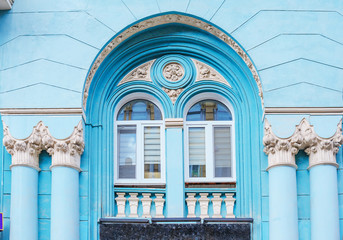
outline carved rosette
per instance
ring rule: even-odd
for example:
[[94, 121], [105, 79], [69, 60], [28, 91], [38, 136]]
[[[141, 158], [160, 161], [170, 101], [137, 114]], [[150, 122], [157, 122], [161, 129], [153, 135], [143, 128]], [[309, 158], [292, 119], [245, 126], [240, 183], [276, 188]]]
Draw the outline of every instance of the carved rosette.
[[11, 168], [15, 166], [25, 166], [33, 168], [39, 171], [40, 170], [39, 165], [39, 155], [42, 150], [41, 139], [41, 129], [44, 124], [40, 121], [33, 129], [32, 133], [28, 138], [24, 139], [16, 139], [12, 137], [7, 126], [3, 122], [4, 130], [3, 144], [8, 152], [12, 155], [12, 161]]
[[168, 80], [172, 82], [176, 82], [180, 80], [184, 75], [184, 69], [181, 64], [172, 62], [172, 63], [165, 64], [167, 65], [163, 68], [163, 76]]
[[[307, 140], [307, 147], [305, 151], [309, 156], [309, 168], [318, 165], [325, 164], [332, 165], [338, 167], [336, 160], [336, 155], [339, 151], [339, 147], [343, 144], [342, 129], [342, 119], [338, 125], [335, 134], [330, 138], [324, 138], [320, 137], [316, 134], [312, 134]], [[314, 133], [313, 126], [309, 125], [309, 129]]]
[[168, 89], [163, 87], [162, 89], [165, 91], [171, 100], [174, 105], [175, 103], [175, 102], [183, 90], [184, 89], [175, 89], [177, 90], [172, 89]]
[[81, 172], [80, 165], [80, 157], [84, 150], [83, 130], [81, 120], [78, 125], [74, 129], [73, 133], [68, 138], [64, 139], [57, 139], [53, 138], [49, 132], [47, 126], [42, 133], [42, 145], [52, 157], [52, 164], [50, 168], [57, 166], [61, 166], [70, 167], [75, 169]]
[[268, 156], [268, 166], [267, 170], [275, 166], [280, 166], [284, 165], [287, 166], [291, 166], [297, 168], [295, 161], [295, 156], [298, 152], [301, 145], [301, 137], [296, 133], [292, 136], [288, 138], [283, 139], [276, 136], [272, 131], [271, 125], [269, 123], [266, 118], [265, 122], [263, 143], [265, 147], [264, 151]]

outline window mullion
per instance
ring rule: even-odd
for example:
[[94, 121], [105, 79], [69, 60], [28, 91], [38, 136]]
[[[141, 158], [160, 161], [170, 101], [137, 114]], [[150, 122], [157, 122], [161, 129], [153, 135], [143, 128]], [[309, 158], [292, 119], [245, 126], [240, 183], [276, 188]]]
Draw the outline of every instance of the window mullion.
[[143, 127], [142, 123], [137, 123], [137, 143], [136, 145], [137, 149], [136, 154], [137, 152], [137, 167], [136, 172], [137, 170], [137, 176], [136, 181], [139, 182], [143, 180], [143, 172], [142, 174], [143, 168], [143, 163], [144, 159], [143, 155], [144, 137], [144, 135], [142, 134], [144, 126]]
[[213, 129], [212, 129], [213, 127], [211, 123], [208, 123], [206, 127], [206, 138], [205, 142], [206, 150], [206, 178], [209, 179], [213, 180]]

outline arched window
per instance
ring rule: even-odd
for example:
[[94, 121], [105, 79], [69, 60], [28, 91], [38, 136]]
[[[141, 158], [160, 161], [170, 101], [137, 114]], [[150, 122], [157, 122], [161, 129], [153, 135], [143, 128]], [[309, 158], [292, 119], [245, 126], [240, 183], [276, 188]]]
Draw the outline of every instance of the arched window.
[[235, 180], [234, 158], [233, 135], [233, 127], [232, 115], [228, 107], [219, 101], [210, 99], [207, 99], [196, 102], [187, 112], [185, 126], [185, 166], [186, 182], [226, 182]]
[[115, 183], [125, 184], [154, 183], [159, 183], [164, 182], [164, 152], [163, 150], [164, 140], [162, 114], [159, 108], [153, 103], [147, 100], [133, 100], [124, 104], [120, 109], [116, 117], [115, 128], [116, 142], [115, 146], [116, 150], [115, 163]]

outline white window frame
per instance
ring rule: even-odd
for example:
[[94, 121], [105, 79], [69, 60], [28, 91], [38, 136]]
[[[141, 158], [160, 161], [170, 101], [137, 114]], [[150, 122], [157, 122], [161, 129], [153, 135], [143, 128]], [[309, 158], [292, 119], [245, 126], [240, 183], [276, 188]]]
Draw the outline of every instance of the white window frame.
[[[213, 93], [203, 93], [194, 97], [189, 101], [187, 103], [184, 109], [184, 164], [185, 182], [190, 183], [222, 182], [236, 183], [236, 171], [235, 148], [235, 129], [234, 114], [233, 109], [231, 105], [226, 98], [220, 95]], [[231, 177], [214, 177], [214, 127], [226, 127], [224, 126], [230, 127], [231, 139]], [[205, 150], [206, 160], [206, 177], [189, 177], [189, 127], [205, 127], [205, 144], [206, 152]], [[232, 117], [232, 121], [188, 121], [186, 120], [188, 112], [193, 105], [204, 100], [214, 100], [219, 102], [226, 106], [230, 110]]]
[[[148, 185], [158, 185], [165, 184], [165, 131], [164, 116], [161, 105], [155, 98], [148, 94], [142, 93], [133, 93], [135, 94], [130, 94], [125, 97], [117, 104], [115, 112], [114, 129], [114, 149], [113, 153], [114, 165], [114, 185]], [[119, 179], [118, 154], [118, 126], [136, 126], [136, 178], [134, 179], [127, 178], [123, 179]], [[154, 178], [144, 179], [144, 127], [147, 126], [160, 126], [160, 131], [161, 163], [160, 161], [161, 178]], [[161, 112], [163, 120], [116, 120], [119, 112], [122, 107], [127, 103], [134, 100], [145, 100], [149, 101], [153, 103], [158, 107]]]

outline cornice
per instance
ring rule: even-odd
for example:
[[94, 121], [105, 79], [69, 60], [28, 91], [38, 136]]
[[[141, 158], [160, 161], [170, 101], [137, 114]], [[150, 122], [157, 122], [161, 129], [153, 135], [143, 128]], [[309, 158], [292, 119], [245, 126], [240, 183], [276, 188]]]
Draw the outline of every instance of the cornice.
[[312, 125], [304, 118], [303, 118], [298, 126], [297, 124], [294, 134], [288, 138], [282, 138], [278, 137], [273, 133], [270, 125], [267, 119], [265, 121], [265, 129], [263, 141], [264, 147], [265, 145], [264, 151], [268, 156], [268, 163], [269, 161], [268, 169], [274, 166], [285, 165], [296, 167], [295, 160], [295, 154], [297, 154], [299, 150], [304, 150], [309, 156], [309, 168], [318, 165], [325, 164], [337, 166], [336, 159], [336, 155], [339, 150], [339, 147], [343, 144], [342, 129], [342, 119], [338, 124], [336, 132], [331, 138], [323, 138], [317, 135]]
[[259, 95], [261, 99], [263, 107], [263, 98], [262, 85], [258, 73], [251, 60], [244, 50], [240, 46], [238, 43], [224, 32], [219, 29], [211, 24], [190, 16], [183, 15], [179, 14], [166, 14], [147, 19], [137, 23], [128, 28], [118, 35], [108, 43], [97, 57], [91, 67], [86, 79], [83, 95], [83, 107], [86, 111], [86, 107], [89, 90], [91, 83], [96, 72], [106, 57], [121, 43], [130, 37], [137, 33], [153, 27], [165, 24], [174, 23], [178, 23], [187, 25], [201, 29], [215, 36], [220, 39], [232, 48], [239, 56], [245, 63], [248, 67], [258, 87], [259, 91]]

